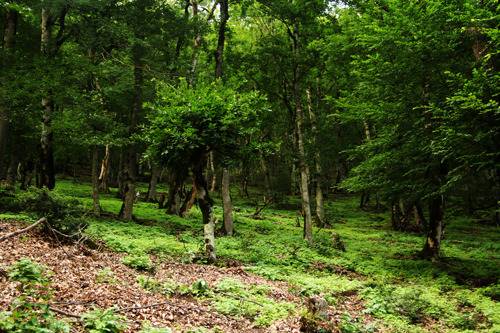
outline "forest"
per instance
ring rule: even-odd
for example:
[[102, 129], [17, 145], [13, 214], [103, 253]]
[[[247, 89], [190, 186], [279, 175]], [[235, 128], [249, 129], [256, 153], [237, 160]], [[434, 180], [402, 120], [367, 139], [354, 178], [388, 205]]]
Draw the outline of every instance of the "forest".
[[0, 333], [131, 332], [153, 333], [288, 332], [325, 333], [500, 332], [500, 102], [499, 47], [500, 3], [491, 0], [0, 0]]

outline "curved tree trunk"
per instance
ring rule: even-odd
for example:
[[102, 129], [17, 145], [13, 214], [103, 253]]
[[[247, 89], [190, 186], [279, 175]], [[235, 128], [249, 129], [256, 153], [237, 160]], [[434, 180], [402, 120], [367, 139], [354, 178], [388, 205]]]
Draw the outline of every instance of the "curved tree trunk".
[[215, 219], [213, 211], [213, 202], [209, 195], [207, 184], [203, 171], [205, 160], [203, 157], [198, 164], [193, 169], [194, 183], [196, 187], [196, 193], [198, 204], [203, 216], [204, 232], [205, 253], [207, 260], [211, 263], [216, 262], [215, 233]]
[[108, 183], [110, 160], [110, 148], [109, 144], [105, 146], [105, 155], [103, 159], [102, 159], [100, 172], [99, 177], [99, 190], [104, 193], [108, 193], [110, 192], [109, 188]]

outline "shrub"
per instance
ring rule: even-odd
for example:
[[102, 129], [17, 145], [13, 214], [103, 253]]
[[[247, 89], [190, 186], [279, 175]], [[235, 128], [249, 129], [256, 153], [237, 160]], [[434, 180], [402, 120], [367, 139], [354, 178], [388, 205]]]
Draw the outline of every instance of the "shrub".
[[151, 271], [155, 268], [150, 258], [146, 255], [142, 255], [130, 254], [123, 258], [122, 261], [123, 264], [139, 271]]
[[39, 218], [44, 217], [48, 220], [51, 226], [58, 231], [68, 235], [77, 233], [86, 228], [87, 224], [83, 218], [85, 210], [77, 199], [69, 198], [50, 191], [46, 189], [29, 188], [29, 190], [20, 192], [14, 195], [8, 192], [0, 191], [0, 205], [3, 211], [18, 212], [28, 212], [33, 213]]
[[70, 332], [70, 327], [66, 322], [56, 319], [48, 304], [51, 299], [51, 291], [49, 287], [50, 281], [47, 276], [47, 272], [46, 268], [28, 259], [22, 259], [11, 266], [8, 270], [8, 275], [9, 279], [20, 283], [18, 288], [20, 295], [12, 303], [9, 311], [0, 312], [0, 332], [21, 332], [44, 333], [48, 332], [59, 333]]
[[95, 309], [86, 313], [82, 315], [82, 319], [84, 327], [90, 333], [119, 333], [125, 331], [127, 327], [124, 317], [116, 314], [114, 308], [104, 309]]

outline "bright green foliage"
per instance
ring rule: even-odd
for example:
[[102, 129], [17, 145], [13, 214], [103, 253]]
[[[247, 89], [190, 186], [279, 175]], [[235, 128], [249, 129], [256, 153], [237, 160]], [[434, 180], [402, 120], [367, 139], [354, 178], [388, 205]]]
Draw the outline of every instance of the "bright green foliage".
[[8, 272], [8, 278], [19, 283], [18, 289], [21, 294], [13, 301], [9, 310], [0, 312], [0, 331], [4, 332], [21, 333], [65, 333], [70, 332], [70, 326], [66, 322], [56, 319], [49, 307], [49, 303], [52, 298], [49, 282], [48, 275], [46, 268], [28, 259], [22, 259], [9, 267]]
[[151, 326], [151, 324], [147, 322], [145, 323], [144, 323], [142, 328], [140, 332], [138, 333], [170, 333], [172, 332], [170, 328], [159, 328]]
[[215, 308], [220, 312], [229, 315], [238, 316], [242, 316], [252, 320], [258, 326], [265, 327], [280, 319], [285, 318], [295, 311], [295, 305], [285, 302], [277, 302], [266, 296], [269, 290], [263, 286], [257, 286], [245, 287], [240, 281], [229, 279], [225, 279], [219, 282], [215, 290]]
[[150, 122], [144, 132], [148, 146], [148, 155], [157, 159], [163, 164], [178, 168], [189, 167], [198, 162], [198, 160], [210, 151], [214, 151], [224, 159], [237, 158], [241, 139], [254, 133], [258, 127], [258, 117], [266, 108], [265, 98], [256, 91], [241, 93], [219, 82], [191, 87], [185, 81], [181, 81], [179, 88], [159, 83], [157, 91], [158, 96], [156, 102], [148, 105], [152, 110], [149, 117]]
[[97, 283], [110, 284], [115, 284], [117, 281], [115, 277], [114, 273], [109, 267], [105, 267], [97, 272], [96, 275], [95, 280]]
[[125, 256], [122, 260], [123, 264], [140, 271], [150, 271], [154, 270], [154, 266], [151, 260], [148, 255], [140, 254], [132, 254]]
[[119, 333], [125, 331], [127, 327], [124, 317], [116, 314], [114, 308], [107, 309], [95, 309], [91, 311], [87, 312], [82, 315], [82, 319], [84, 328], [90, 333]]

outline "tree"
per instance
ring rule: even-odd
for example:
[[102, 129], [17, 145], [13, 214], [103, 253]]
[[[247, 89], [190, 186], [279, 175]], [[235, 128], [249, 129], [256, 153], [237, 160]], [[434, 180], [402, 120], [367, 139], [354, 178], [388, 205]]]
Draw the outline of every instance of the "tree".
[[209, 152], [213, 151], [222, 158], [237, 158], [240, 137], [251, 134], [258, 126], [258, 115], [266, 109], [265, 99], [256, 92], [241, 93], [218, 82], [211, 84], [199, 84], [194, 88], [190, 88], [184, 79], [177, 88], [158, 82], [158, 101], [147, 106], [152, 110], [149, 117], [149, 122], [144, 132], [148, 146], [147, 155], [156, 160], [161, 166], [192, 171], [198, 204], [202, 213], [204, 226], [205, 252], [207, 259], [211, 262], [216, 261], [215, 242], [215, 218], [213, 210], [213, 201], [210, 196], [204, 171]]

